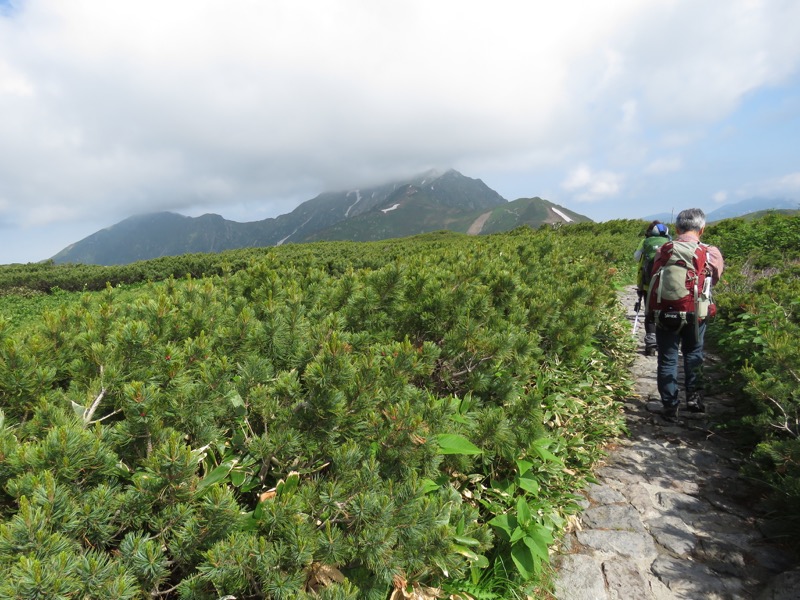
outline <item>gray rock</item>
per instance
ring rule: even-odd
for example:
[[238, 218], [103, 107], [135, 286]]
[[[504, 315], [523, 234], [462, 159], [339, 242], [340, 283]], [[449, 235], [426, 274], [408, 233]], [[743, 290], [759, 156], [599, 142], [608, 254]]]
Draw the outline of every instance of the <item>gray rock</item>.
[[663, 406], [660, 400], [652, 401], [647, 402], [646, 407], [648, 411], [656, 414], [660, 414], [662, 412]]
[[608, 596], [610, 600], [651, 600], [653, 596], [649, 584], [641, 570], [629, 561], [611, 559], [603, 562], [602, 569], [605, 579]]
[[757, 598], [757, 600], [798, 600], [800, 597], [800, 567], [780, 574], [771, 580]]
[[722, 578], [709, 567], [694, 562], [689, 559], [677, 559], [666, 556], [660, 556], [651, 566], [652, 571], [670, 590], [678, 598], [685, 598], [709, 600], [729, 600], [733, 596], [739, 598], [744, 591], [744, 586], [738, 579]]
[[589, 484], [585, 491], [592, 502], [600, 504], [613, 504], [626, 502], [626, 498], [620, 493], [607, 485]]
[[614, 505], [606, 505], [594, 506], [586, 510], [582, 516], [582, 521], [587, 527], [596, 529], [617, 530], [635, 532], [646, 532], [642, 523], [637, 510], [631, 506], [627, 505]]
[[638, 560], [646, 559], [651, 561], [658, 553], [652, 537], [646, 533], [640, 532], [590, 529], [582, 531], [576, 533], [578, 541], [585, 546], [606, 553], [614, 553], [626, 557], [634, 558]]
[[639, 512], [640, 516], [643, 520], [656, 517], [662, 513], [657, 508], [652, 496], [648, 490], [647, 484], [639, 483], [627, 487], [625, 494], [631, 505]]
[[678, 516], [684, 515], [687, 513], [702, 514], [708, 512], [710, 507], [708, 503], [694, 496], [678, 492], [662, 491], [657, 494], [656, 501], [665, 511]]
[[713, 469], [718, 466], [720, 457], [710, 450], [703, 449], [683, 448], [679, 448], [677, 452], [679, 458], [686, 463], [697, 468], [706, 469]]
[[638, 483], [641, 479], [641, 474], [614, 467], [607, 466], [598, 468], [596, 472], [598, 476], [605, 480], [614, 480], [628, 484]]
[[609, 600], [605, 585], [605, 581], [600, 564], [587, 555], [572, 554], [561, 557], [557, 565], [558, 576], [555, 582], [555, 599], [560, 600]]
[[722, 533], [736, 533], [750, 531], [754, 531], [754, 526], [746, 520], [736, 515], [725, 512], [721, 512], [714, 510], [706, 514], [701, 514], [693, 515], [690, 521], [691, 525], [698, 529], [701, 529], [707, 532]]
[[738, 577], [746, 576], [746, 559], [745, 552], [729, 540], [705, 536], [701, 536], [695, 549], [694, 558], [701, 561], [715, 571]]
[[747, 508], [736, 503], [734, 499], [729, 496], [723, 495], [712, 491], [705, 494], [705, 497], [710, 504], [716, 509], [744, 518], [749, 517], [750, 512]]
[[695, 548], [697, 542], [697, 538], [691, 527], [679, 518], [672, 516], [664, 516], [647, 522], [648, 527], [656, 542], [670, 552], [681, 557], [688, 557]]

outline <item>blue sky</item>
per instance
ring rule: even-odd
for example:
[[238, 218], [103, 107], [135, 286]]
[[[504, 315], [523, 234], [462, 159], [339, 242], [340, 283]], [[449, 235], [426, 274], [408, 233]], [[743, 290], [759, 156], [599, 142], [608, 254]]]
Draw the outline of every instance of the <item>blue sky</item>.
[[281, 215], [321, 192], [368, 186], [435, 168], [454, 168], [486, 183], [507, 199], [540, 196], [598, 220], [644, 216], [698, 205], [707, 211], [754, 196], [800, 200], [800, 3], [793, 0], [628, 0], [537, 2], [514, 0], [295, 1], [127, 0], [0, 0], [0, 264], [43, 260], [92, 233], [137, 213], [165, 210], [196, 216], [210, 211], [241, 222]]

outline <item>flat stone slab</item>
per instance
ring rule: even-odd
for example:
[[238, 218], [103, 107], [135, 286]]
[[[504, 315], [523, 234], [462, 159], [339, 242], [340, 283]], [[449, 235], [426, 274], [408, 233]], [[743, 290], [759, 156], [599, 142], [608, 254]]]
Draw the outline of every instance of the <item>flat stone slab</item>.
[[678, 517], [670, 516], [662, 516], [647, 522], [648, 528], [657, 543], [668, 551], [679, 556], [689, 556], [697, 545], [698, 539], [691, 527]]
[[555, 583], [554, 593], [557, 600], [610, 600], [605, 587], [605, 581], [600, 564], [589, 556], [578, 554], [571, 554], [561, 557], [557, 565], [558, 571], [558, 577]]
[[601, 552], [610, 553], [639, 560], [651, 560], [656, 557], [658, 553], [653, 538], [645, 532], [636, 532], [617, 530], [601, 530], [594, 529], [576, 532], [577, 539], [583, 545]]
[[596, 529], [617, 530], [635, 532], [646, 532], [638, 512], [635, 508], [629, 505], [624, 505], [612, 504], [608, 505], [593, 506], [585, 510], [581, 518], [586, 527]]
[[610, 600], [651, 600], [653, 597], [650, 585], [639, 568], [626, 561], [611, 559], [603, 562], [602, 568], [606, 584], [607, 593]]
[[742, 583], [738, 579], [722, 577], [706, 565], [694, 562], [690, 559], [677, 559], [667, 556], [661, 556], [652, 564], [651, 571], [679, 598], [685, 598], [709, 600], [731, 600], [731, 598], [743, 598], [744, 588]]
[[710, 504], [699, 498], [691, 495], [680, 492], [674, 492], [665, 490], [657, 493], [656, 500], [665, 512], [678, 516], [688, 514], [703, 514], [709, 512], [711, 508]]
[[757, 600], [797, 600], [800, 589], [800, 567], [783, 573], [772, 579], [758, 597]]
[[586, 493], [588, 497], [592, 502], [600, 504], [613, 504], [626, 502], [626, 498], [620, 493], [607, 485], [602, 485], [591, 483], [586, 489]]

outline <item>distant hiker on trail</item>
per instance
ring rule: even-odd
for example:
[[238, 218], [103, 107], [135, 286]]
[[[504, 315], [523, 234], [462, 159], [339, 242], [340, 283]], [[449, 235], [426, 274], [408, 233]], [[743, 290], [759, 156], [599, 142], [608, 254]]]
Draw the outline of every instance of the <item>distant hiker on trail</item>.
[[707, 319], [717, 312], [711, 298], [712, 287], [717, 283], [724, 269], [723, 258], [718, 248], [700, 243], [700, 237], [704, 232], [706, 221], [702, 210], [695, 208], [685, 210], [678, 214], [675, 225], [677, 235], [676, 239], [661, 246], [655, 258], [648, 296], [646, 320], [656, 324], [656, 338], [658, 353], [657, 384], [663, 407], [662, 418], [671, 424], [678, 421], [679, 394], [678, 379], [678, 350], [683, 353], [687, 409], [692, 412], [704, 412], [702, 381], [698, 375], [703, 362], [703, 345]]
[[[637, 311], [644, 298], [646, 298], [649, 287], [652, 270], [656, 254], [660, 247], [671, 240], [667, 226], [656, 219], [647, 226], [645, 235], [634, 253], [634, 260], [638, 261], [637, 278], [637, 290], [639, 298], [637, 305]], [[655, 322], [645, 319], [645, 355], [650, 356], [655, 355], [657, 346], [656, 337], [656, 327]]]

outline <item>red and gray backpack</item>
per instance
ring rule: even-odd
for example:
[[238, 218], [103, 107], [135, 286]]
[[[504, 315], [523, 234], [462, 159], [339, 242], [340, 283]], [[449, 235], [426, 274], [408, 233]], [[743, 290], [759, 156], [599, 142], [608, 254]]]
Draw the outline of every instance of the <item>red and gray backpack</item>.
[[711, 298], [712, 272], [707, 260], [707, 245], [692, 241], [673, 241], [663, 245], [653, 267], [647, 303], [647, 312], [648, 318], [666, 328], [678, 330], [690, 321], [697, 324], [702, 320], [717, 313]]

